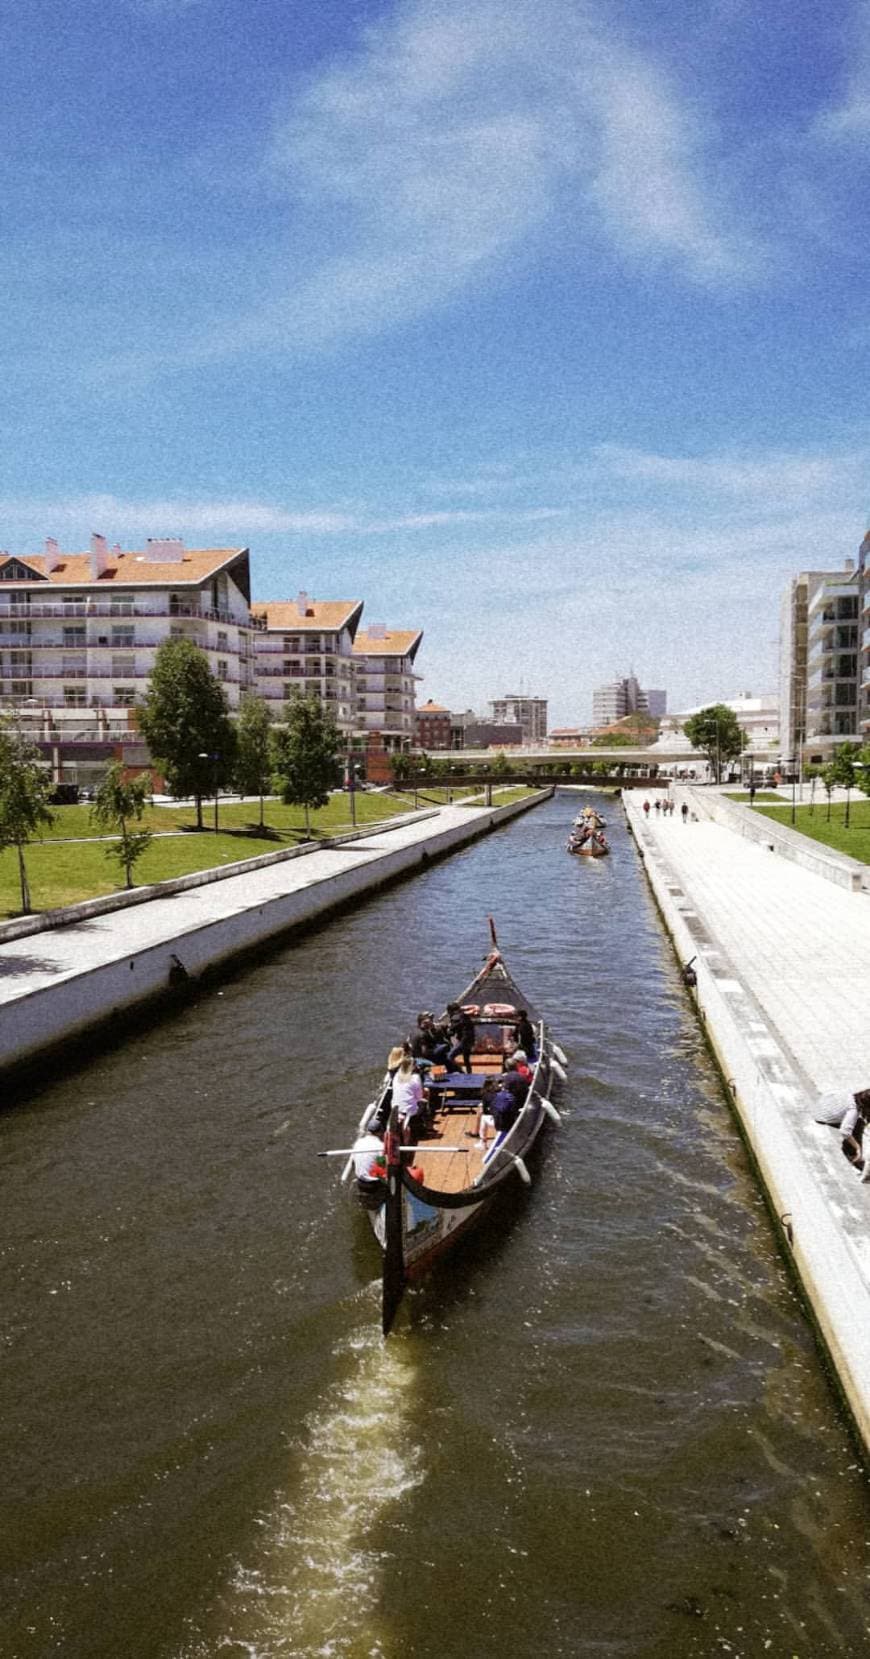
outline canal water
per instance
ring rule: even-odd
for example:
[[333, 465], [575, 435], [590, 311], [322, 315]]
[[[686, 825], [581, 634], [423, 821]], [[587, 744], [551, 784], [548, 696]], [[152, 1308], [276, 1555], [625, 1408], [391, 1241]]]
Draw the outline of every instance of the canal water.
[[[543, 1655], [678, 1659], [711, 1655], [805, 1659], [867, 1654], [870, 1509], [866, 1479], [787, 1272], [616, 803], [605, 802], [614, 856], [599, 863], [567, 858], [563, 846], [578, 797], [566, 794], [271, 958], [2, 1114], [1, 1652], [5, 1659], [333, 1659], [531, 1659]], [[395, 1040], [423, 1006], [440, 1006], [483, 959], [490, 912], [517, 979], [548, 1015], [571, 1064], [562, 1113], [512, 1217], [498, 1216], [406, 1303], [390, 1341], [379, 1339], [376, 1252], [365, 1221], [318, 1150], [344, 1144]]]

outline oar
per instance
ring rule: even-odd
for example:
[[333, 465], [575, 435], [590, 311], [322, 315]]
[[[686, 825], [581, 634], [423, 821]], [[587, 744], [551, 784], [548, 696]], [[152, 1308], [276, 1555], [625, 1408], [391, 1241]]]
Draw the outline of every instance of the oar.
[[[446, 1155], [461, 1152], [467, 1153], [473, 1149], [463, 1146], [434, 1146], [422, 1143], [415, 1145], [402, 1145], [401, 1154], [417, 1152], [425, 1154], [441, 1154]], [[352, 1156], [357, 1149], [353, 1148], [330, 1149], [317, 1152], [316, 1156], [323, 1158]]]

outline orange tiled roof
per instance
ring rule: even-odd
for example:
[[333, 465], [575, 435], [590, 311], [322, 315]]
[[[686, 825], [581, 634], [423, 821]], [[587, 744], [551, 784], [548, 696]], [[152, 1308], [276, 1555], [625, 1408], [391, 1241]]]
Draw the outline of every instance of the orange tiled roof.
[[309, 630], [337, 631], [346, 626], [356, 628], [363, 608], [363, 601], [332, 600], [324, 601], [308, 598], [303, 616], [296, 601], [265, 602], [251, 601], [252, 614], [265, 618], [267, 629], [285, 632], [299, 632]]
[[[148, 560], [142, 552], [108, 552], [106, 569], [95, 579], [91, 574], [91, 561], [89, 553], [59, 554], [54, 569], [46, 571], [46, 555], [6, 556], [33, 571], [33, 579], [42, 578], [52, 585], [67, 586], [141, 585], [146, 584], [173, 585], [198, 584], [247, 551], [244, 547], [217, 549], [185, 549], [183, 557], [176, 562], [158, 563]], [[22, 577], [1, 585], [12, 589]], [[6, 560], [0, 557], [0, 569]]]
[[427, 702], [416, 709], [417, 715], [438, 714], [447, 714], [451, 712], [444, 706], [429, 700]]
[[368, 632], [361, 633], [356, 636], [353, 648], [354, 654], [368, 656], [408, 656], [413, 658], [423, 636], [423, 631], [399, 630], [387, 630], [384, 635], [374, 637]]

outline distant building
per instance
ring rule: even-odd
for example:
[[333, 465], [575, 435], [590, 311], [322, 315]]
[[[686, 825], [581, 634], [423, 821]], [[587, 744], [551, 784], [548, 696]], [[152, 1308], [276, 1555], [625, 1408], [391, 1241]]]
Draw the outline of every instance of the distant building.
[[870, 531], [863, 539], [859, 552], [859, 587], [861, 602], [861, 613], [860, 624], [862, 632], [859, 720], [863, 744], [870, 743]]
[[507, 695], [491, 702], [491, 719], [495, 724], [517, 723], [522, 729], [522, 742], [529, 744], [544, 740], [547, 735], [548, 699], [513, 695]]
[[525, 741], [522, 727], [516, 722], [502, 722], [478, 720], [465, 725], [463, 747], [469, 749], [492, 748], [496, 749], [521, 747]]
[[834, 576], [842, 580], [842, 574], [824, 570], [812, 570], [799, 573], [790, 580], [784, 592], [781, 605], [779, 645], [779, 709], [781, 758], [790, 759], [798, 755], [807, 735], [808, 617], [809, 599], [828, 578]]
[[252, 617], [258, 625], [253, 637], [257, 692], [271, 705], [282, 705], [295, 693], [314, 694], [333, 716], [342, 734], [349, 738], [357, 726], [355, 663], [353, 657], [353, 645], [363, 609], [363, 601], [315, 600], [303, 591], [290, 602], [256, 602], [252, 607]]
[[[780, 758], [779, 699], [775, 692], [756, 696], [748, 691], [729, 699], [713, 699], [709, 701], [722, 701], [735, 715], [749, 742], [744, 754], [747, 761], [759, 766], [777, 764]], [[671, 751], [684, 749], [687, 757], [696, 755], [683, 729], [684, 723], [711, 703], [707, 702], [677, 714], [665, 716], [660, 723], [657, 743]], [[656, 749], [654, 744], [650, 752], [653, 757]]]
[[452, 716], [450, 710], [430, 700], [415, 710], [414, 721], [414, 746], [426, 751], [451, 749]]
[[558, 747], [573, 748], [588, 745], [589, 741], [589, 727], [574, 727], [572, 728], [552, 728], [547, 736], [550, 747]]
[[390, 630], [383, 624], [371, 624], [365, 632], [357, 633], [353, 645], [357, 693], [357, 731], [361, 733], [381, 732], [387, 753], [410, 749], [414, 734], [415, 684], [414, 661], [422, 639], [422, 630]]
[[647, 713], [657, 718], [663, 716], [667, 709], [667, 693], [664, 689], [644, 690], [632, 672], [630, 675], [597, 688], [593, 693], [593, 728], [609, 727], [630, 714]]
[[859, 617], [861, 603], [860, 572], [849, 558], [845, 571], [824, 574], [813, 592], [808, 592], [807, 619], [806, 719], [804, 753], [813, 764], [825, 763], [832, 758], [839, 744], [845, 741], [856, 741], [859, 735], [860, 672]]

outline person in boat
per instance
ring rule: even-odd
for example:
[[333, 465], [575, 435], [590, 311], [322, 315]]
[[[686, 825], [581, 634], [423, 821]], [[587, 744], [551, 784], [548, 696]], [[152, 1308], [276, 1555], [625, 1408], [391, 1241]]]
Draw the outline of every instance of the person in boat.
[[525, 1051], [522, 1047], [516, 1047], [506, 1063], [511, 1070], [516, 1070], [529, 1086], [533, 1077], [533, 1071]]
[[386, 1171], [386, 1162], [383, 1139], [370, 1129], [358, 1137], [353, 1146], [352, 1153], [355, 1176], [358, 1182], [375, 1185], [384, 1178]]
[[512, 1039], [517, 1048], [521, 1049], [531, 1058], [535, 1053], [535, 1032], [525, 1009], [518, 1009], [516, 1023], [511, 1032]]
[[451, 1003], [447, 1010], [450, 1036], [452, 1040], [446, 1062], [448, 1071], [453, 1070], [460, 1055], [464, 1062], [466, 1072], [470, 1075], [472, 1071], [471, 1057], [474, 1045], [475, 1029], [473, 1020], [457, 1003]]
[[417, 1028], [410, 1041], [411, 1052], [417, 1060], [427, 1061], [431, 1065], [442, 1065], [446, 1064], [450, 1046], [447, 1036], [442, 1029], [436, 1028], [433, 1014], [429, 1012], [421, 1012], [417, 1019]]
[[505, 1072], [496, 1081], [498, 1088], [507, 1089], [517, 1102], [518, 1109], [524, 1104], [529, 1092], [532, 1075], [527, 1065], [514, 1052], [505, 1063]]
[[609, 848], [602, 830], [597, 830], [593, 836], [593, 844], [600, 850], [606, 852]]
[[400, 1132], [404, 1141], [413, 1143], [425, 1126], [426, 1116], [426, 1104], [423, 1084], [411, 1054], [403, 1054], [392, 1081], [392, 1102], [396, 1109]]

